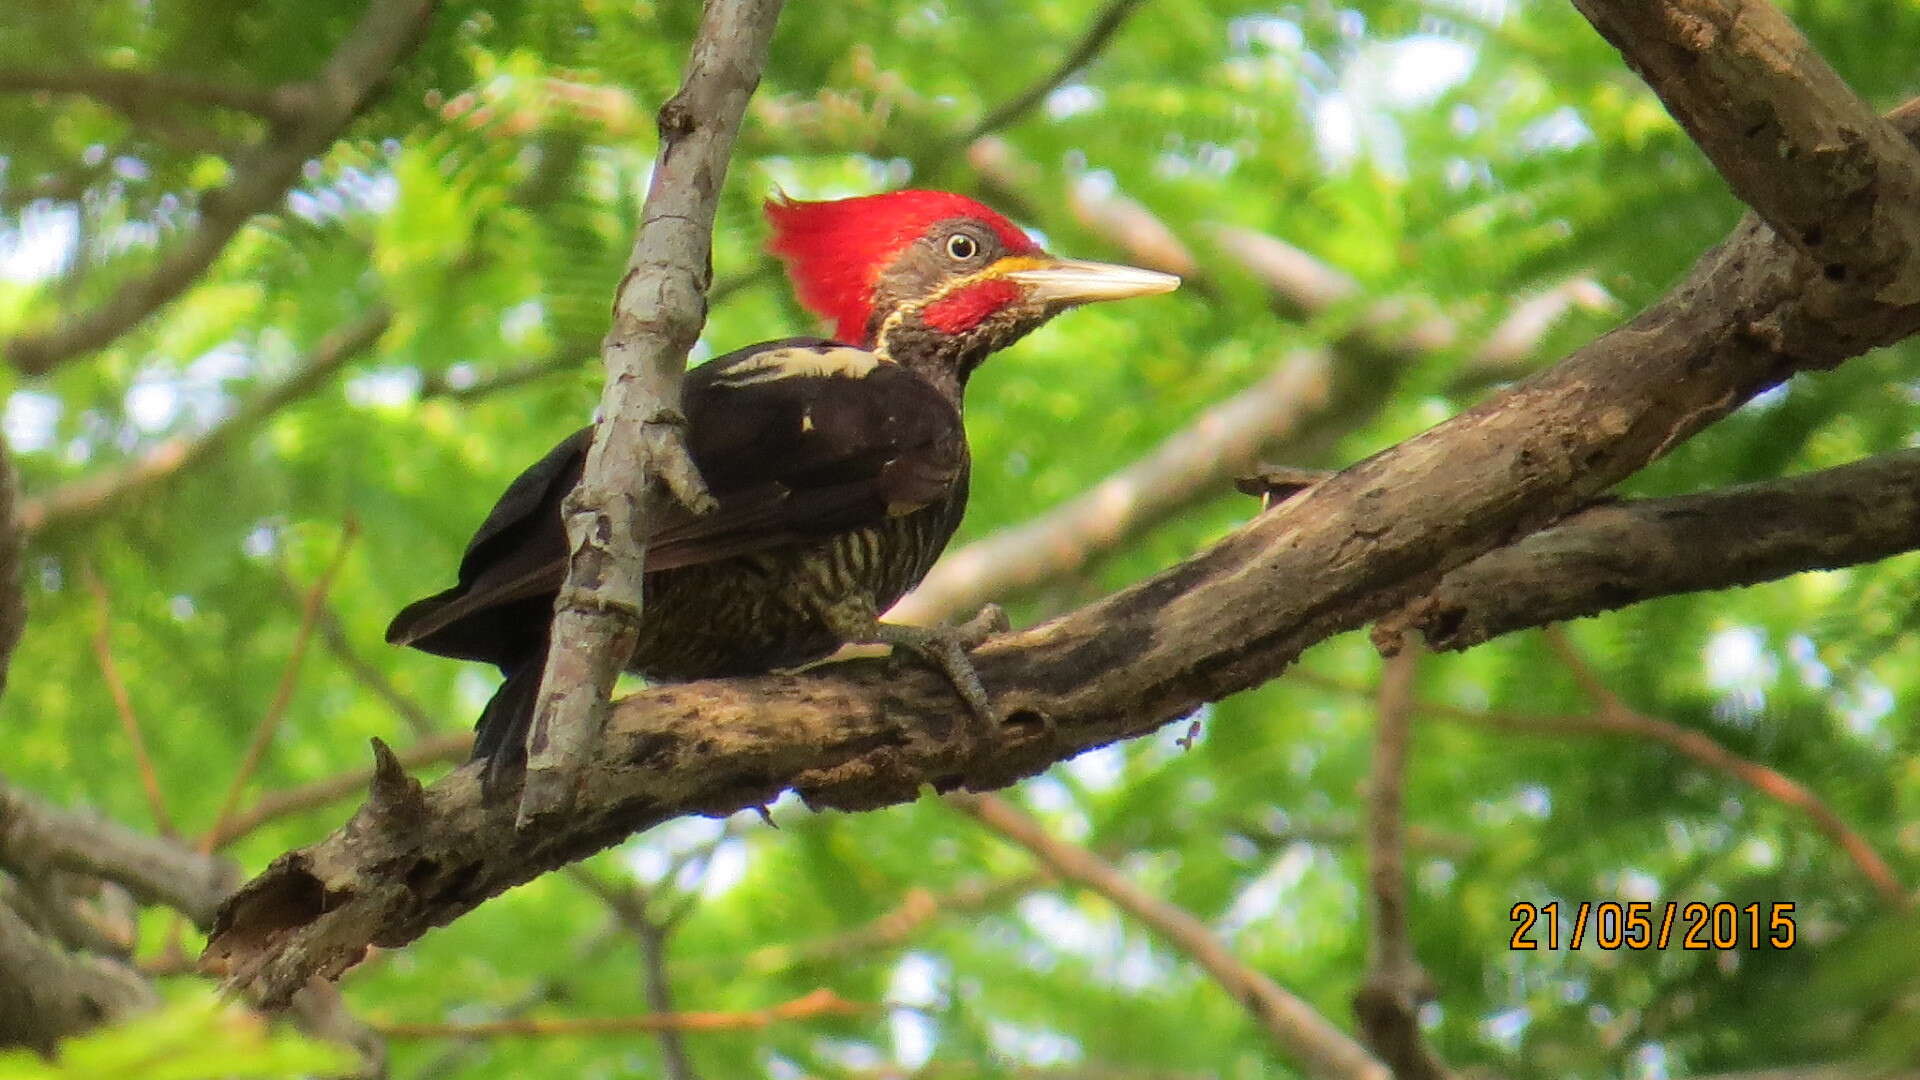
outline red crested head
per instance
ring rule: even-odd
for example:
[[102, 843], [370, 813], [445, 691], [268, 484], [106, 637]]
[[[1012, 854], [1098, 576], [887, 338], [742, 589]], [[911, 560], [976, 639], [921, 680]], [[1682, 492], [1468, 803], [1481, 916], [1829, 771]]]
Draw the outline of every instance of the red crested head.
[[768, 249], [784, 261], [801, 304], [833, 323], [837, 337], [848, 344], [865, 344], [881, 277], [909, 247], [943, 223], [967, 220], [990, 231], [1008, 255], [1033, 255], [1041, 251], [1026, 234], [1001, 215], [973, 199], [950, 193], [921, 190], [909, 190], [829, 201], [770, 200], [764, 209], [774, 232]]

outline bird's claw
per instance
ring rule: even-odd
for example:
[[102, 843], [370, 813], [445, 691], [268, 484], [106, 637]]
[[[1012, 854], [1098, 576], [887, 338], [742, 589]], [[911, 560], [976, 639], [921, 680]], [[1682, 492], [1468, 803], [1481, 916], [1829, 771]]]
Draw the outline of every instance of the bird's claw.
[[988, 745], [1002, 738], [1001, 717], [967, 653], [968, 648], [993, 632], [979, 633], [975, 625], [984, 619], [1005, 622], [1005, 616], [995, 604], [987, 609], [961, 628], [939, 627], [921, 627], [882, 623], [877, 627], [876, 640], [893, 647], [907, 649], [942, 671], [966, 705], [972, 722], [968, 725], [971, 742]]
[[1010, 620], [1002, 607], [994, 603], [987, 603], [971, 618], [952, 630], [963, 649], [970, 650], [977, 648], [992, 636], [1008, 632], [1011, 628]]

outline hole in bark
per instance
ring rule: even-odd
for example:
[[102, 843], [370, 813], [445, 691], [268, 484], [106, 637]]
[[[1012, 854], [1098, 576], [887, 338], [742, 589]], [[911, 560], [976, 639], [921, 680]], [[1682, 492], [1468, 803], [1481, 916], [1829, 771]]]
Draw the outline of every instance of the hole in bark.
[[1846, 267], [1839, 263], [1829, 263], [1824, 266], [1823, 271], [1825, 277], [1830, 281], [1839, 282], [1845, 280], [1847, 273]]
[[1424, 635], [1429, 641], [1444, 641], [1452, 638], [1460, 631], [1465, 615], [1464, 609], [1457, 607], [1451, 607], [1437, 614], [1427, 624]]
[[1811, 246], [1818, 246], [1823, 242], [1824, 236], [1823, 231], [1820, 226], [1816, 225], [1805, 230], [1802, 237], [1804, 245]]
[[421, 858], [414, 863], [404, 876], [405, 883], [409, 890], [418, 893], [423, 891], [439, 871], [439, 864], [431, 858]]
[[1013, 710], [1005, 718], [1004, 725], [1021, 729], [1023, 734], [1037, 734], [1047, 729], [1050, 725], [1045, 714], [1035, 709], [1026, 708]]
[[106, 1018], [106, 1009], [97, 999], [90, 995], [82, 994], [78, 1001], [79, 1009], [85, 1022], [89, 1026], [103, 1022]]

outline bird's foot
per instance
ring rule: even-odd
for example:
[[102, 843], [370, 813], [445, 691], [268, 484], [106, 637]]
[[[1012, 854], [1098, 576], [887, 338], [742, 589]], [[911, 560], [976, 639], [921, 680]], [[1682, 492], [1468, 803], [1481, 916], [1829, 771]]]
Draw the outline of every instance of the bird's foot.
[[972, 617], [953, 629], [963, 648], [969, 651], [978, 647], [994, 635], [1008, 632], [1011, 628], [1010, 620], [1002, 607], [993, 603], [987, 603]]
[[[967, 706], [971, 717], [970, 734], [975, 741], [990, 743], [1001, 737], [1001, 718], [967, 653], [968, 649], [996, 631], [989, 629], [983, 633], [974, 625], [989, 614], [984, 611], [962, 627], [925, 627], [886, 623], [876, 624], [872, 640], [914, 653], [943, 672]], [[997, 619], [1003, 623], [1006, 617], [996, 606], [989, 605]]]

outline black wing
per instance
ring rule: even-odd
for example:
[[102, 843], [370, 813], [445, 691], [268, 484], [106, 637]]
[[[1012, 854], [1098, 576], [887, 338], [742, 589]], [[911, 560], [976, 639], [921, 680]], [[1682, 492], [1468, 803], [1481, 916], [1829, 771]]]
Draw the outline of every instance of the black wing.
[[[740, 350], [690, 371], [683, 390], [690, 451], [719, 507], [698, 517], [675, 507], [649, 538], [648, 571], [684, 567], [800, 542], [860, 527], [940, 501], [948, 496], [967, 466], [964, 436], [956, 409], [923, 378], [867, 352], [817, 339], [790, 339]], [[394, 618], [387, 640], [450, 656], [498, 663], [518, 658], [544, 640], [553, 598], [563, 580], [568, 551], [559, 505], [581, 476], [593, 429], [582, 429], [513, 481], [469, 544], [455, 588], [411, 604]]]

